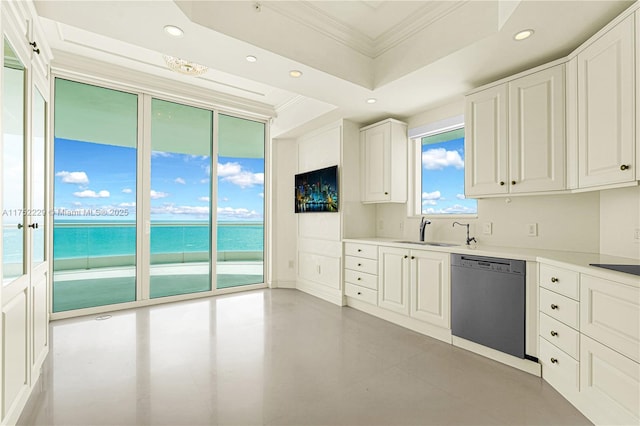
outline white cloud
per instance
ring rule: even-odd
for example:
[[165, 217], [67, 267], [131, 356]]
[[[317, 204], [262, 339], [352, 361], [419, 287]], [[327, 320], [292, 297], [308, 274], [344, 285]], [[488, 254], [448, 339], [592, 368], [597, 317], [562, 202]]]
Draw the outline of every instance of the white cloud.
[[82, 205], [82, 203], [78, 201], [74, 201], [73, 203], [72, 201], [72, 205], [76, 206], [78, 207]]
[[86, 190], [82, 191], [73, 193], [74, 196], [80, 198], [106, 198], [110, 197], [110, 193], [106, 190], [102, 190], [97, 193], [95, 191], [86, 189], [88, 190]]
[[234, 184], [243, 188], [252, 187], [255, 185], [264, 185], [264, 173], [255, 173], [242, 169], [242, 166], [238, 163], [232, 162], [222, 164], [218, 162], [217, 169], [218, 176], [222, 178], [222, 180]]
[[255, 173], [243, 171], [238, 174], [225, 177], [221, 180], [227, 181], [243, 188], [252, 187], [255, 185], [264, 185], [264, 173]]
[[430, 208], [423, 209], [422, 212], [424, 214], [476, 214], [477, 210], [473, 208], [457, 204], [452, 206], [440, 209]]
[[221, 201], [226, 202], [230, 201], [229, 200], [229, 198], [225, 197], [224, 196], [221, 200]]
[[208, 202], [210, 201], [210, 197], [206, 196], [202, 196], [204, 197], [199, 197], [198, 199], [199, 201]]
[[463, 194], [456, 194], [456, 198], [459, 199], [466, 199], [465, 195]]
[[438, 200], [442, 198], [441, 196], [441, 192], [439, 191], [434, 191], [432, 192], [428, 192], [430, 193], [424, 192], [422, 194], [422, 200]]
[[210, 179], [208, 178], [203, 178], [205, 179], [201, 179], [200, 182], [202, 184], [209, 183]]
[[126, 193], [129, 194], [133, 192], [131, 188], [124, 188], [123, 190], [122, 188], [122, 193]]
[[66, 171], [61, 171], [56, 173], [56, 177], [61, 177], [63, 183], [78, 184], [88, 184], [89, 180], [87, 174], [83, 171], [70, 172]]
[[150, 198], [153, 199], [158, 199], [165, 198], [169, 196], [169, 194], [164, 192], [158, 191], [156, 191], [152, 189], [151, 191], [150, 189]]
[[177, 206], [173, 204], [165, 204], [160, 207], [151, 207], [151, 214], [163, 214], [184, 215], [209, 216], [209, 206]]
[[186, 183], [186, 182], [183, 178], [179, 177], [177, 177], [174, 181], [174, 183], [185, 185]]
[[239, 174], [242, 170], [241, 164], [234, 162], [229, 162], [224, 164], [218, 163], [217, 168], [217, 174], [221, 177], [225, 177]]
[[136, 205], [136, 203], [134, 202], [124, 202], [119, 204], [118, 203], [118, 207], [135, 207]]
[[245, 208], [219, 207], [217, 209], [218, 218], [231, 219], [262, 219], [262, 214], [257, 212], [254, 210], [249, 210]]
[[260, 193], [257, 195], [261, 198], [264, 198], [264, 193]]
[[168, 152], [160, 151], [152, 151], [151, 157], [161, 157], [168, 158], [172, 157], [172, 154]]
[[464, 167], [464, 163], [458, 151], [449, 151], [444, 148], [437, 148], [433, 149], [430, 149], [422, 154], [422, 164], [425, 169], [430, 170], [440, 170], [446, 167], [452, 166], [458, 169], [462, 169]]

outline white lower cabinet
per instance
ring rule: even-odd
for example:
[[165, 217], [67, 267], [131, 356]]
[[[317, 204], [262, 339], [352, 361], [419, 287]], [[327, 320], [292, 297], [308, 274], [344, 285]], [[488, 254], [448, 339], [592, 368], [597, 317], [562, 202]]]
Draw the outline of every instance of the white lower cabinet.
[[345, 243], [344, 247], [345, 259], [344, 266], [345, 296], [377, 306], [378, 298], [378, 247], [374, 245], [355, 243]]
[[628, 358], [583, 334], [581, 338], [581, 352], [580, 375], [581, 384], [580, 393], [590, 419], [598, 424], [614, 424], [625, 425], [640, 424], [640, 364]]
[[410, 250], [391, 247], [380, 247], [379, 252], [379, 271], [380, 287], [378, 293], [378, 305], [383, 308], [402, 314], [408, 315], [409, 311], [409, 258]]
[[450, 266], [448, 253], [436, 252], [421, 250], [410, 250], [391, 247], [379, 247], [379, 272], [380, 286], [378, 294], [378, 306], [399, 313], [407, 315], [415, 319], [448, 329], [450, 328]]
[[423, 321], [445, 328], [450, 328], [450, 288], [449, 284], [450, 278], [450, 255], [446, 253], [422, 251], [412, 251], [410, 255], [410, 316]]
[[[568, 399], [596, 425], [621, 425], [640, 424], [640, 288], [614, 280], [615, 275], [608, 279], [554, 266], [540, 264], [540, 319], [539, 360], [543, 367], [543, 378]], [[565, 296], [570, 294], [579, 301]]]

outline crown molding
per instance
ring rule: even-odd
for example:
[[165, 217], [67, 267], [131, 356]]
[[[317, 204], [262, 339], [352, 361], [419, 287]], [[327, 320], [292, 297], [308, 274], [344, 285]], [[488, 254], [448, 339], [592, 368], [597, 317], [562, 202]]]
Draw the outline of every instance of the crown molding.
[[307, 1], [287, 2], [266, 2], [262, 4], [262, 8], [268, 8], [281, 15], [293, 20], [358, 52], [368, 57], [373, 58], [375, 53], [375, 47], [372, 39], [361, 32], [350, 27], [337, 20], [322, 10]]
[[[290, 19], [340, 43], [372, 59], [377, 57], [410, 38], [419, 32], [465, 5], [469, 0], [461, 1], [435, 2], [428, 2], [417, 11], [392, 27], [379, 36], [373, 39], [360, 31], [350, 27], [307, 1], [289, 2], [264, 2], [262, 6]], [[371, 5], [364, 1], [362, 2], [374, 10], [381, 6], [381, 2]]]

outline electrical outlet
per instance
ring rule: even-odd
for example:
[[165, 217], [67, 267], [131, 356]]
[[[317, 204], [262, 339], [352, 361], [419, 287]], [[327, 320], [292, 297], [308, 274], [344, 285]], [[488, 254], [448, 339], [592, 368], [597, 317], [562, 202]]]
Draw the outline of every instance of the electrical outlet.
[[404, 229], [404, 221], [402, 221], [399, 223], [399, 227], [400, 231], [403, 231]]
[[636, 228], [634, 231], [634, 239], [636, 240], [640, 240], [640, 228]]
[[482, 226], [483, 234], [486, 235], [491, 235], [492, 233], [492, 222], [484, 222]]
[[384, 230], [384, 220], [380, 219], [378, 222], [378, 229], [380, 230]]
[[537, 223], [529, 223], [531, 224], [527, 224], [527, 235], [531, 237], [534, 237], [538, 235], [538, 227]]
[[294, 262], [293, 260], [289, 260], [288, 263], [288, 267], [291, 269], [295, 268], [294, 267]]

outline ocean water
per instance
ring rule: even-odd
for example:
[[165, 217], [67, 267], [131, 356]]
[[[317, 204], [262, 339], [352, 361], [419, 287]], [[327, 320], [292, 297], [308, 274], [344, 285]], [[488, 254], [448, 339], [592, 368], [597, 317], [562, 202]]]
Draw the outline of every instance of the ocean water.
[[[135, 255], [136, 240], [135, 223], [74, 223], [61, 221], [54, 226], [53, 240], [54, 259], [60, 259], [122, 255]], [[209, 225], [205, 223], [166, 223], [151, 225], [151, 254], [163, 253], [204, 252], [209, 251], [210, 239]], [[217, 251], [263, 251], [264, 231], [262, 223], [218, 223], [217, 234]], [[8, 242], [20, 239], [20, 231], [16, 230], [10, 235], [5, 232], [4, 261], [9, 263], [19, 261], [21, 248]]]

